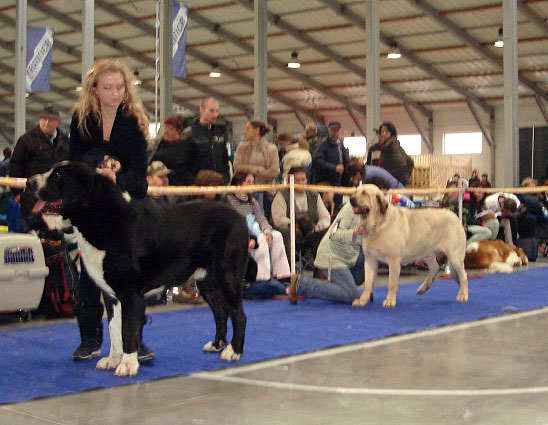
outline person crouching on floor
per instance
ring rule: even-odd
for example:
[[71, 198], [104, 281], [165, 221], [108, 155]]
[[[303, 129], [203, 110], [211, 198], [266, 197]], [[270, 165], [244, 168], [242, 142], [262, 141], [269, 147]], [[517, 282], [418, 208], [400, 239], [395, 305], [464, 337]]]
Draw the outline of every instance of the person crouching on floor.
[[[290, 275], [290, 270], [281, 233], [271, 228], [258, 202], [251, 193], [237, 192], [226, 196], [227, 202], [239, 213], [246, 218], [250, 231], [257, 239], [259, 247], [256, 247], [254, 239], [251, 239], [252, 254], [258, 268], [255, 282], [244, 290], [244, 298], [265, 298], [276, 295], [286, 294], [286, 286], [278, 279], [288, 279]], [[237, 186], [254, 185], [254, 174], [245, 172], [236, 172], [230, 185]]]

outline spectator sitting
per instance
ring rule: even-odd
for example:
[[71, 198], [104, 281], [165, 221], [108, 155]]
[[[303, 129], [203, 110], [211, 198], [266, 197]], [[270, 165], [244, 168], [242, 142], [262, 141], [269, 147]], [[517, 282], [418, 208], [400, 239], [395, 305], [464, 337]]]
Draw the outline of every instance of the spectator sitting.
[[498, 192], [485, 197], [484, 206], [485, 208], [494, 212], [500, 223], [500, 228], [503, 232], [503, 236], [506, 243], [513, 244], [517, 243], [517, 238], [518, 226], [516, 214], [518, 208], [520, 204], [519, 199], [514, 194]]
[[[256, 247], [254, 239], [251, 239], [252, 254], [257, 264], [257, 272], [256, 281], [243, 291], [247, 298], [263, 298], [286, 293], [286, 287], [278, 280], [290, 278], [290, 270], [281, 233], [272, 229], [257, 201], [251, 193], [237, 192], [226, 196], [227, 202], [239, 213], [246, 218], [251, 234], [257, 238], [258, 247]], [[252, 173], [237, 172], [232, 179], [232, 186], [254, 185], [254, 177]]]
[[[224, 178], [222, 174], [211, 170], [206, 169], [198, 172], [195, 179], [194, 186], [222, 186], [224, 182]], [[213, 193], [208, 193], [198, 194], [194, 195], [194, 199], [201, 200], [224, 200], [226, 195]]]
[[[150, 186], [169, 186], [169, 179], [168, 175], [173, 171], [168, 169], [163, 162], [159, 161], [152, 161], [147, 170], [147, 184]], [[163, 195], [149, 195], [149, 199], [153, 200], [153, 204], [163, 207], [175, 204], [177, 200], [176, 197], [174, 197]]]
[[281, 165], [280, 169], [283, 170], [283, 180], [285, 181], [289, 170], [294, 167], [301, 166], [306, 168], [312, 161], [312, 157], [310, 153], [308, 142], [304, 138], [300, 138], [295, 142], [286, 146], [286, 153], [281, 161]]
[[[330, 216], [320, 196], [317, 192], [305, 191], [305, 189], [295, 189], [296, 242], [310, 250], [315, 258], [317, 249], [323, 235], [330, 224]], [[275, 195], [272, 205], [272, 218], [274, 226], [282, 233], [286, 250], [289, 256], [291, 247], [290, 242], [290, 214], [289, 189], [282, 189]], [[295, 184], [303, 185], [307, 185], [307, 173], [305, 167], [295, 167], [289, 171], [289, 175], [293, 174]]]
[[[491, 238], [492, 233], [490, 229], [481, 225], [481, 221], [476, 218], [476, 203], [469, 192], [466, 192], [463, 197], [462, 210], [462, 217], [463, 223], [467, 236], [467, 244], [483, 240], [487, 240]], [[446, 207], [457, 214], [459, 214], [458, 197], [458, 192], [448, 193], [442, 202], [442, 206]], [[458, 187], [458, 182], [449, 182], [447, 187]]]
[[488, 180], [488, 175], [485, 173], [483, 173], [481, 177], [481, 183], [480, 181], [481, 187], [486, 188], [491, 188], [491, 184]]
[[[535, 236], [542, 240], [548, 240], [548, 229], [547, 225], [548, 221], [548, 210], [545, 208], [543, 203], [539, 201], [535, 194], [525, 193], [517, 196], [525, 208], [526, 214], [533, 217], [536, 222]], [[529, 177], [522, 181], [521, 187], [536, 187], [536, 180]]]
[[185, 137], [183, 137], [183, 130], [184, 130], [182, 117], [178, 116], [170, 116], [164, 122], [163, 137], [159, 144], [157, 149], [152, 158], [152, 161], [160, 161], [171, 170], [169, 180], [171, 185], [178, 186], [185, 186], [192, 185], [194, 181], [194, 177], [186, 166], [189, 147], [187, 138], [191, 131], [185, 133]]
[[468, 180], [468, 185], [469, 187], [472, 183], [476, 183], [474, 182], [480, 183], [480, 180], [478, 174], [478, 170], [472, 170], [472, 174]]
[[[485, 205], [485, 193], [483, 192], [471, 191], [471, 198], [475, 201], [476, 213], [476, 219], [481, 219], [481, 225], [490, 229], [491, 231], [491, 235], [489, 239], [495, 240], [497, 236], [499, 229], [499, 222], [496, 217], [495, 212], [486, 206]], [[473, 182], [470, 187], [480, 187], [478, 182]]]

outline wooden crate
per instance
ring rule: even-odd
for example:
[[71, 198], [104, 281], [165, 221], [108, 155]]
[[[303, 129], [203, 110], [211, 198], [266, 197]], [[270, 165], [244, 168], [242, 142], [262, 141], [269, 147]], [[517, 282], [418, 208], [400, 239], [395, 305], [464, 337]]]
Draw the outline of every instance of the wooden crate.
[[466, 159], [451, 155], [437, 156], [433, 156], [429, 154], [412, 156], [415, 164], [411, 179], [411, 188], [445, 188], [447, 182], [456, 172], [463, 178], [468, 179], [472, 171], [472, 158]]

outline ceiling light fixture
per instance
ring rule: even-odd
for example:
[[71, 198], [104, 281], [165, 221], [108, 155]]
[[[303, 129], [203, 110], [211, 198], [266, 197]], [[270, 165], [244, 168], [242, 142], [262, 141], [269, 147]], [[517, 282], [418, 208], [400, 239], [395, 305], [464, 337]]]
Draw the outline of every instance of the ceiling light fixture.
[[135, 86], [141, 85], [143, 80], [139, 79], [139, 70], [135, 69], [133, 72], [135, 79], [134, 79], [132, 84]]
[[287, 66], [288, 68], [297, 69], [301, 67], [301, 65], [298, 59], [298, 53], [297, 51], [293, 51], [291, 54], [291, 59], [287, 64]]
[[498, 48], [502, 48], [504, 47], [503, 34], [503, 29], [501, 26], [498, 31], [498, 39], [494, 42], [494, 46]]
[[209, 77], [215, 78], [219, 78], [222, 75], [219, 69], [219, 66], [217, 62], [213, 62], [211, 71], [209, 73]]
[[390, 59], [398, 59], [401, 57], [401, 53], [397, 43], [395, 42], [394, 42], [390, 44], [390, 49], [387, 55], [387, 58]]

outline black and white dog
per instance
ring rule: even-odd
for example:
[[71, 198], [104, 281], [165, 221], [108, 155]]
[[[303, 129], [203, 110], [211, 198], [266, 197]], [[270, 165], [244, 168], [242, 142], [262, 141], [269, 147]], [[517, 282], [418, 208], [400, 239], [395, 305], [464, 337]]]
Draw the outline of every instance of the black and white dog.
[[[212, 309], [216, 324], [216, 339], [205, 344], [204, 351], [222, 351], [221, 358], [227, 361], [239, 360], [243, 350], [246, 322], [242, 304], [242, 285], [248, 262], [248, 229], [245, 219], [229, 206], [217, 201], [189, 202], [165, 208], [154, 207], [149, 200], [132, 200], [108, 178], [85, 164], [65, 161], [48, 172], [34, 176], [27, 183], [27, 188], [37, 194], [42, 204], [57, 205], [57, 212], [74, 227], [82, 259], [89, 274], [101, 289], [115, 299], [113, 313], [109, 320], [111, 343], [109, 356], [99, 360], [97, 369], [115, 369], [115, 375], [127, 376], [136, 375], [139, 367], [137, 356], [140, 340], [141, 322], [144, 315], [144, 294], [154, 289], [186, 281], [197, 269], [206, 275], [197, 282], [202, 295]], [[229, 315], [233, 325], [233, 337], [230, 345], [226, 342], [227, 322]]]

